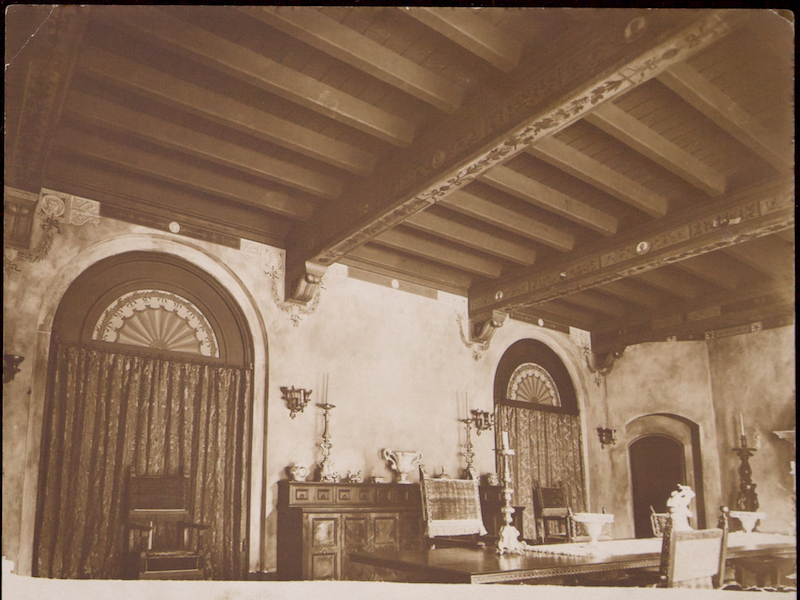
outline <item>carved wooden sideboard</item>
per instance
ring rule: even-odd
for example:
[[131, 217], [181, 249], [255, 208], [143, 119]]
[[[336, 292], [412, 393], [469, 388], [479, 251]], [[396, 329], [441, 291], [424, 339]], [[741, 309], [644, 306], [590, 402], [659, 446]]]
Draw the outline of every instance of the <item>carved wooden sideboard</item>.
[[398, 550], [410, 550], [422, 547], [423, 537], [420, 489], [416, 484], [363, 484], [278, 481], [278, 496], [277, 565], [279, 578], [288, 580], [311, 579], [384, 579], [386, 575], [364, 565], [350, 564], [347, 557], [349, 552], [387, 549]]
[[[286, 580], [325, 579], [387, 580], [396, 575], [392, 571], [349, 562], [347, 553], [359, 551], [420, 549], [425, 546], [420, 489], [419, 484], [397, 484], [294, 482], [283, 480], [278, 483], [277, 564], [279, 577]], [[490, 536], [496, 536], [503, 523], [500, 509], [503, 503], [501, 488], [481, 486], [481, 500], [484, 523]], [[522, 507], [516, 507], [513, 519], [518, 530], [522, 532]]]

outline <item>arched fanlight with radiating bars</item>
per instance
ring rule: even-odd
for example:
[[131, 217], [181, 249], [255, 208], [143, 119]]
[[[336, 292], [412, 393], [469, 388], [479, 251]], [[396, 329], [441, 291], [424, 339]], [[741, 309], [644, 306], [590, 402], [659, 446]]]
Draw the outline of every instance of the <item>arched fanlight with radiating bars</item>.
[[219, 350], [216, 336], [207, 319], [195, 305], [186, 299], [176, 294], [159, 290], [141, 290], [125, 294], [113, 302], [103, 313], [93, 331], [92, 339], [101, 341], [145, 347], [160, 351], [183, 352], [209, 357], [219, 357]]
[[552, 376], [542, 367], [534, 363], [523, 363], [516, 368], [509, 381], [506, 398], [512, 400], [550, 406], [561, 407], [561, 402], [558, 390]]

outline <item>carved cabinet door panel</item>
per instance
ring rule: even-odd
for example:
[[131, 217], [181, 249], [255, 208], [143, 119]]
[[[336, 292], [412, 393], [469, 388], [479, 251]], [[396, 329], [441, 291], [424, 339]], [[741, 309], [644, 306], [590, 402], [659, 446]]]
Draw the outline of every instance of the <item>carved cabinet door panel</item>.
[[308, 551], [306, 558], [305, 572], [303, 574], [303, 579], [339, 579], [341, 572], [341, 516], [328, 514], [317, 515], [313, 514], [306, 514], [304, 520], [304, 534]]
[[372, 549], [377, 550], [388, 549], [399, 550], [399, 515], [396, 513], [380, 513], [371, 515], [372, 531]]
[[368, 567], [350, 562], [348, 556], [349, 552], [366, 551], [370, 549], [370, 515], [362, 513], [356, 513], [343, 515], [343, 534], [344, 538], [342, 552], [342, 571], [344, 579], [348, 579], [361, 580], [370, 578], [365, 575], [365, 571], [369, 569]]

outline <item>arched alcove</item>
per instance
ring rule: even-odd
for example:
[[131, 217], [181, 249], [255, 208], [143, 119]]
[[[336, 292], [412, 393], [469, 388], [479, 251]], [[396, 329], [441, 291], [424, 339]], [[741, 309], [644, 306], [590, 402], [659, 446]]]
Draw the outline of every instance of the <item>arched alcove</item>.
[[[637, 451], [652, 445], [664, 444], [676, 453], [681, 453], [680, 459], [684, 473], [683, 484], [690, 486], [695, 493], [694, 524], [697, 528], [706, 528], [705, 495], [702, 466], [699, 425], [690, 420], [678, 415], [663, 413], [640, 416], [626, 425], [625, 437], [628, 441], [629, 465], [631, 477], [632, 508], [635, 524], [637, 512], [649, 511], [649, 500], [644, 504], [643, 498], [637, 498], [637, 484], [634, 480], [634, 463]], [[657, 470], [663, 466], [657, 459], [666, 457], [655, 454], [652, 460], [652, 469]], [[644, 526], [640, 524], [637, 528], [637, 537]], [[644, 521], [639, 513], [639, 523]], [[647, 459], [642, 454], [639, 459]], [[673, 471], [678, 466], [672, 464]]]
[[497, 444], [499, 448], [501, 432], [507, 432], [516, 454], [512, 466], [516, 505], [526, 507], [523, 536], [531, 539], [537, 536], [533, 507], [533, 484], [544, 487], [565, 486], [568, 492], [570, 504], [575, 511], [586, 510], [587, 500], [584, 453], [581, 423], [575, 386], [566, 365], [556, 352], [541, 340], [524, 339], [511, 344], [500, 359], [495, 375], [494, 391]]

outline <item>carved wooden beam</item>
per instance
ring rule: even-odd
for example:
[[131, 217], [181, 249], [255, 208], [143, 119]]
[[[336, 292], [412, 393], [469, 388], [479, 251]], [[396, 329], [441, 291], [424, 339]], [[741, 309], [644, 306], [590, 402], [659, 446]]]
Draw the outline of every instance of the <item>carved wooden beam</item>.
[[485, 20], [462, 8], [403, 7], [399, 9], [477, 56], [482, 58], [497, 68], [507, 73], [516, 67], [521, 57], [522, 47], [517, 42]]
[[696, 209], [691, 209], [642, 226], [626, 234], [623, 239], [596, 245], [574, 257], [552, 261], [549, 265], [520, 270], [517, 274], [471, 288], [469, 296], [470, 316], [478, 319], [498, 309], [511, 310], [524, 306], [531, 306], [656, 268], [789, 228], [794, 226], [794, 187], [792, 179], [781, 179], [751, 188]]
[[304, 275], [293, 281], [286, 281], [286, 300], [302, 304], [306, 304], [313, 299], [318, 292], [322, 279], [326, 272], [328, 267], [307, 262]]
[[716, 86], [688, 65], [679, 64], [671, 67], [659, 76], [659, 80], [698, 110], [758, 155], [781, 171], [791, 171], [794, 166], [791, 147], [786, 140], [781, 140], [764, 128], [761, 124]]
[[[498, 105], [495, 93], [481, 96], [428, 131], [423, 132], [411, 148], [401, 151], [381, 165], [368, 180], [346, 189], [336, 207], [324, 208], [308, 222], [298, 228], [287, 251], [287, 269], [291, 272], [310, 260], [323, 264], [331, 264], [381, 232], [394, 226], [442, 199], [489, 170], [521, 152], [525, 147], [562, 129], [589, 113], [593, 108], [647, 81], [673, 64], [680, 62], [724, 36], [730, 30], [719, 12], [704, 12], [701, 19], [675, 33], [676, 14], [649, 13], [649, 35], [624, 45], [613, 39], [605, 28], [577, 28], [565, 43], [571, 52], [560, 57], [560, 62], [550, 62], [546, 56], [521, 66], [511, 74], [502, 103]], [[626, 25], [620, 20], [620, 34]], [[681, 20], [686, 25], [690, 16]]]
[[[6, 56], [6, 83], [24, 90], [18, 105], [6, 107], [7, 115], [19, 115], [17, 122], [6, 125], [14, 134], [14, 139], [7, 139], [7, 150], [5, 173], [5, 184], [37, 194], [41, 187], [42, 176], [52, 145], [54, 132], [60, 119], [64, 100], [72, 75], [76, 58], [81, 46], [85, 24], [85, 7], [74, 5], [59, 5], [51, 7], [51, 12], [29, 39], [30, 48], [23, 48], [14, 56]], [[35, 7], [16, 6], [8, 9], [27, 10]]]

